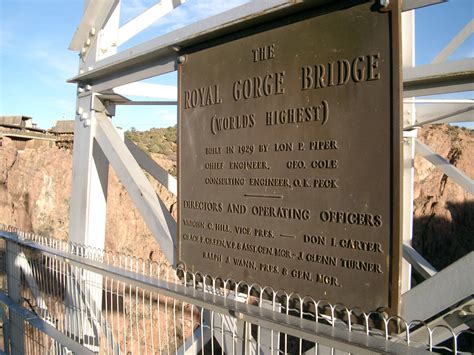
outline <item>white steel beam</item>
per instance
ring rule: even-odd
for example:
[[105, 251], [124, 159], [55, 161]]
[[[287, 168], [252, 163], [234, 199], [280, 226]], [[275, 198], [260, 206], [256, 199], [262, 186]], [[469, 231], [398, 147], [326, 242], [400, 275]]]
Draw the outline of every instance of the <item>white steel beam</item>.
[[176, 227], [176, 223], [164, 205], [159, 199], [143, 172], [125, 145], [108, 117], [100, 116], [97, 119], [98, 124], [95, 138], [109, 160], [111, 164], [142, 216], [145, 222], [159, 244], [162, 251], [172, 265], [175, 265]]
[[419, 8], [437, 4], [442, 3], [448, 1], [446, 0], [405, 0], [403, 1], [402, 2], [402, 11], [408, 11]]
[[119, 0], [102, 0], [100, 1], [89, 1], [85, 3], [84, 13], [72, 39], [69, 46], [69, 50], [80, 51], [88, 38], [91, 30], [93, 29], [97, 34], [104, 24], [112, 8], [117, 4]]
[[433, 59], [432, 63], [440, 63], [445, 62], [454, 51], [474, 32], [474, 18], [459, 32], [441, 52]]
[[[472, 334], [472, 330], [474, 327], [474, 318], [472, 310], [474, 307], [474, 297], [461, 302], [445, 310], [446, 312], [439, 316], [425, 323], [416, 329], [411, 329], [409, 334], [410, 342], [421, 343], [426, 342], [427, 334], [428, 333], [427, 328], [431, 329], [431, 335], [429, 338], [433, 347], [449, 339], [452, 341], [453, 333], [458, 335], [462, 332], [468, 331]], [[401, 336], [407, 335], [406, 333], [398, 335]], [[458, 352], [453, 349], [453, 353], [458, 353]], [[458, 337], [458, 346], [460, 345]], [[462, 354], [466, 352], [459, 352]]]
[[152, 176], [172, 193], [176, 196], [177, 194], [177, 180], [151, 158], [129, 139], [125, 137], [124, 142], [127, 147], [132, 155], [140, 166], [146, 171], [152, 175]]
[[441, 105], [437, 104], [429, 105], [418, 105], [416, 108], [417, 118], [414, 124], [410, 126], [405, 126], [404, 129], [410, 129], [424, 125], [434, 123], [468, 122], [474, 121], [474, 102], [470, 104], [463, 104]]
[[33, 297], [35, 301], [36, 306], [41, 310], [43, 318], [49, 319], [50, 315], [49, 314], [48, 308], [44, 300], [39, 291], [40, 289], [37, 284], [34, 276], [33, 271], [23, 251], [18, 254], [18, 265], [23, 273], [24, 276]]
[[93, 139], [96, 128], [96, 116], [99, 114], [92, 109], [93, 94], [78, 99], [77, 110], [78, 115], [75, 121], [73, 159], [72, 185], [70, 211], [70, 224], [69, 241], [100, 249], [104, 249], [106, 221], [106, 210], [109, 162]]
[[170, 100], [177, 100], [177, 87], [172, 85], [155, 84], [147, 83], [134, 82], [129, 84], [124, 85], [114, 88], [113, 91], [121, 95], [126, 96], [136, 96], [152, 98], [156, 98]]
[[[415, 137], [404, 137], [403, 146], [403, 173], [402, 190], [403, 195], [402, 204], [402, 235], [403, 243], [411, 245], [413, 226], [413, 206], [414, 162], [414, 143]], [[415, 66], [415, 10], [402, 13], [402, 58], [403, 68], [411, 68]], [[411, 264], [404, 259], [402, 259], [401, 271], [400, 275], [401, 279], [401, 292], [402, 294], [411, 288]], [[414, 123], [415, 119], [415, 104], [404, 105], [403, 125], [410, 125]]]
[[118, 35], [120, 20], [121, 5], [120, 0], [112, 9], [109, 14], [108, 17], [96, 37], [96, 42], [95, 55], [92, 59], [92, 63], [89, 64], [87, 68], [91, 65], [94, 67], [97, 61], [103, 60], [103, 59], [111, 56], [117, 53], [117, 47]]
[[177, 355], [188, 355], [199, 354], [202, 348], [202, 344], [206, 345], [211, 338], [211, 332], [210, 327], [206, 327], [198, 326], [189, 338], [187, 338], [185, 342], [176, 352]]
[[185, 0], [162, 0], [156, 4], [124, 25], [119, 29], [118, 36], [118, 41], [117, 46], [119, 46], [126, 42], [147, 28], [160, 18], [164, 16], [170, 12], [175, 8], [185, 2]]
[[[55, 327], [42, 320], [39, 316], [23, 307], [13, 299], [11, 295], [7, 295], [3, 292], [0, 292], [0, 303], [5, 305], [11, 310], [10, 317], [13, 315], [21, 320], [22, 324], [26, 322], [32, 325], [40, 331], [50, 337], [69, 350], [74, 352], [75, 354], [92, 355], [96, 354], [82, 345], [56, 329]], [[23, 354], [20, 349], [16, 348], [11, 352], [14, 354]], [[61, 354], [66, 349], [58, 349]]]
[[[76, 110], [77, 114], [74, 132], [73, 165], [70, 211], [69, 241], [79, 244], [93, 247], [99, 249], [104, 249], [105, 243], [106, 219], [106, 211], [109, 163], [99, 146], [94, 140], [97, 121], [97, 117], [104, 113], [93, 110], [95, 94], [78, 97]], [[78, 315], [84, 304], [79, 298], [75, 297], [76, 291], [75, 286], [68, 282], [66, 303], [67, 303], [66, 327], [70, 333], [78, 336], [78, 329], [89, 336], [91, 341], [100, 341], [95, 336], [93, 324], [86, 319], [82, 320]], [[81, 276], [98, 284], [102, 284], [102, 276], [88, 272]], [[102, 290], [91, 290], [90, 292], [96, 304], [102, 304]], [[97, 350], [97, 345], [88, 345], [93, 350]]]
[[460, 186], [467, 192], [474, 195], [474, 184], [473, 180], [466, 175], [461, 171], [454, 166], [448, 161], [436, 153], [427, 146], [418, 140], [416, 140], [416, 152], [422, 156], [439, 169], [450, 178]]
[[[123, 51], [101, 61], [96, 67], [69, 80], [69, 82], [89, 82], [93, 85], [95, 80], [106, 77], [125, 70], [130, 71], [132, 67], [137, 67], [144, 63], [153, 65], [152, 61], [157, 62], [173, 54], [176, 59], [176, 50], [182, 47], [191, 46], [217, 38], [244, 28], [258, 24], [278, 16], [284, 16], [295, 11], [328, 3], [333, 0], [318, 0], [297, 2], [293, 0], [267, 0], [265, 1], [253, 1], [185, 27], [174, 31]], [[117, 83], [110, 88], [143, 79], [136, 79], [127, 82]]]
[[169, 56], [156, 58], [152, 58], [150, 62], [140, 63], [129, 67], [125, 67], [121, 69], [117, 68], [117, 71], [110, 72], [108, 76], [98, 78], [92, 82], [91, 90], [95, 92], [105, 92], [119, 86], [135, 82], [174, 71], [177, 69], [177, 57], [176, 53], [171, 53]]
[[472, 276], [472, 270], [474, 270], [474, 252], [472, 252], [447, 267], [409, 291], [402, 296], [402, 306], [401, 315], [406, 322], [417, 320], [423, 321], [429, 319], [474, 294], [474, 279]]
[[403, 75], [404, 79], [404, 97], [425, 96], [430, 95], [464, 91], [469, 91], [474, 90], [474, 58], [460, 60], [442, 63], [430, 64], [409, 68], [404, 68]]
[[[344, 327], [339, 327], [282, 313], [254, 305], [237, 301], [202, 289], [179, 284], [159, 279], [98, 261], [89, 259], [76, 255], [60, 251], [51, 247], [27, 241], [17, 240], [13, 241], [21, 245], [25, 244], [38, 251], [66, 261], [70, 264], [111, 278], [117, 281], [161, 295], [165, 298], [170, 298], [182, 303], [186, 303], [224, 315], [236, 317], [243, 322], [259, 325], [263, 328], [270, 329], [315, 343], [339, 349], [343, 351], [359, 354], [389, 353], [412, 354], [429, 354], [426, 350], [393, 341], [388, 338], [373, 336], [364, 332], [350, 331]], [[0, 236], [5, 239], [10, 239], [8, 233], [0, 232]]]
[[[11, 350], [12, 354], [24, 354], [24, 322], [20, 315], [15, 310], [14, 305], [22, 303], [21, 280], [21, 270], [20, 266], [21, 262], [20, 258], [21, 248], [15, 241], [6, 240], [6, 277], [8, 294], [12, 304], [8, 304], [9, 310], [9, 325], [11, 345]], [[5, 295], [1, 291], [0, 295]]]
[[433, 276], [437, 273], [437, 270], [424, 258], [410, 245], [406, 244], [403, 244], [403, 258], [422, 276], [425, 280]]

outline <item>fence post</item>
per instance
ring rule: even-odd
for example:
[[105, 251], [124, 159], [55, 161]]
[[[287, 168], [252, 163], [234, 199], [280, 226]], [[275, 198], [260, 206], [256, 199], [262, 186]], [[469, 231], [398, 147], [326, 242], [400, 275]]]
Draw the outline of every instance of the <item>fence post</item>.
[[[19, 256], [21, 249], [17, 243], [7, 240], [6, 243], [6, 259], [7, 285], [8, 295], [12, 300], [20, 305], [22, 300], [21, 293], [21, 271], [19, 261]], [[11, 354], [24, 354], [24, 322], [22, 318], [11, 309], [9, 309], [9, 325], [11, 345]]]
[[10, 345], [10, 333], [9, 320], [2, 305], [0, 305], [0, 317], [3, 325], [2, 330], [3, 340], [4, 346], [3, 346], [5, 353], [5, 354], [9, 355], [10, 353], [9, 347]]

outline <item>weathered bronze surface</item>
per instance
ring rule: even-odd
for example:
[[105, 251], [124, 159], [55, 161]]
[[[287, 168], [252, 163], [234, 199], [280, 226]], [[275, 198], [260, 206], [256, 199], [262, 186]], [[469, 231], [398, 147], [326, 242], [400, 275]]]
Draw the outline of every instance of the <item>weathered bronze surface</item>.
[[382, 13], [373, 8], [373, 1], [332, 11], [315, 12], [313, 17], [277, 23], [270, 29], [258, 29], [239, 38], [190, 53], [179, 69], [179, 233], [178, 258], [188, 269], [285, 290], [368, 310], [385, 307], [396, 311], [398, 306], [399, 232], [399, 166], [400, 156], [399, 103], [398, 10]]

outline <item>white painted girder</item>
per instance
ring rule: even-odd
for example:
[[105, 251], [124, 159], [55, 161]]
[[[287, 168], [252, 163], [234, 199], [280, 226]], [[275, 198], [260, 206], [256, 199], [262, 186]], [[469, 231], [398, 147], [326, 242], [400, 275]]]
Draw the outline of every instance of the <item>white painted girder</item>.
[[151, 158], [137, 146], [131, 141], [125, 137], [124, 142], [127, 147], [132, 155], [140, 166], [146, 171], [152, 175], [157, 181], [169, 190], [172, 194], [177, 195], [177, 180]]
[[474, 121], [474, 102], [470, 104], [435, 105], [437, 104], [429, 105], [417, 105], [417, 118], [415, 124], [417, 126], [434, 123], [470, 122]]
[[97, 34], [104, 24], [112, 8], [117, 4], [119, 0], [101, 0], [99, 1], [88, 1], [85, 5], [84, 13], [72, 39], [69, 46], [70, 50], [80, 51], [84, 43], [87, 39], [92, 28], [94, 28]]
[[161, 0], [156, 4], [124, 25], [119, 29], [118, 36], [118, 41], [117, 46], [121, 45], [129, 40], [139, 33], [146, 29], [156, 21], [170, 12], [175, 8], [185, 2], [185, 0]]
[[410, 245], [404, 243], [403, 248], [403, 258], [412, 265], [415, 270], [425, 279], [427, 279], [433, 276], [437, 273], [437, 270]]
[[77, 106], [78, 116], [75, 121], [73, 157], [73, 167], [72, 182], [71, 199], [69, 215], [70, 223], [69, 241], [96, 248], [103, 249], [105, 245], [106, 213], [109, 163], [93, 139], [96, 127], [96, 116], [100, 114], [92, 110], [93, 94], [77, 99]]
[[129, 84], [124, 85], [114, 88], [113, 91], [118, 94], [124, 96], [138, 96], [142, 97], [163, 99], [170, 100], [177, 100], [177, 87], [172, 85], [155, 84], [147, 83], [134, 82]]
[[429, 147], [417, 139], [415, 148], [417, 153], [422, 156], [439, 169], [459, 185], [466, 191], [474, 195], [474, 184], [473, 180], [466, 175], [461, 171], [454, 166], [448, 161], [439, 155], [435, 152]]
[[441, 63], [430, 64], [409, 68], [404, 68], [403, 73], [403, 97], [425, 96], [439, 94], [474, 90], [474, 57], [460, 60]]
[[401, 314], [405, 321], [410, 322], [416, 320], [427, 320], [470, 296], [474, 295], [474, 279], [472, 276], [472, 270], [474, 270], [474, 253], [473, 251], [423, 282], [403, 295], [402, 304], [402, 310]]
[[95, 138], [105, 154], [134, 203], [140, 212], [145, 222], [159, 244], [162, 251], [171, 264], [175, 266], [176, 227], [176, 223], [162, 202], [160, 201], [150, 183], [113, 126], [110, 119], [104, 115], [97, 116], [97, 128]]
[[[293, 0], [255, 0], [250, 2], [180, 29], [171, 32], [125, 50], [101, 61], [91, 70], [83, 73], [69, 80], [69, 82], [91, 81], [103, 77], [125, 70], [130, 70], [131, 67], [138, 67], [144, 63], [152, 61], [162, 61], [172, 54], [176, 55], [175, 47], [192, 45], [218, 37], [242, 27], [247, 23], [255, 24], [266, 16], [274, 14], [281, 11], [290, 10], [301, 5], [310, 3], [315, 5], [328, 3], [332, 0], [314, 0], [301, 2]], [[109, 88], [125, 84], [118, 83]]]

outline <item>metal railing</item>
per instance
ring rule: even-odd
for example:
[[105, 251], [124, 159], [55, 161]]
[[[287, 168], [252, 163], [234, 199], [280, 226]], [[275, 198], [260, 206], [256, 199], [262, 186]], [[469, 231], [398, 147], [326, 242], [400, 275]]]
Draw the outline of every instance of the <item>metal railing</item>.
[[[283, 291], [207, 276], [113, 252], [94, 249], [54, 239], [4, 228], [0, 233], [3, 258], [0, 302], [4, 305], [4, 352], [17, 353], [22, 349], [26, 353], [64, 353], [66, 347], [77, 353], [96, 352], [107, 354], [209, 353], [283, 354], [322, 353], [422, 353], [426, 350], [463, 353], [461, 337], [472, 337], [472, 331], [468, 330], [455, 334], [449, 342], [438, 347], [431, 342], [438, 329], [428, 327], [421, 322], [406, 323], [402, 318], [374, 312], [368, 313]], [[421, 343], [410, 339], [411, 332], [426, 327], [425, 341]]]

